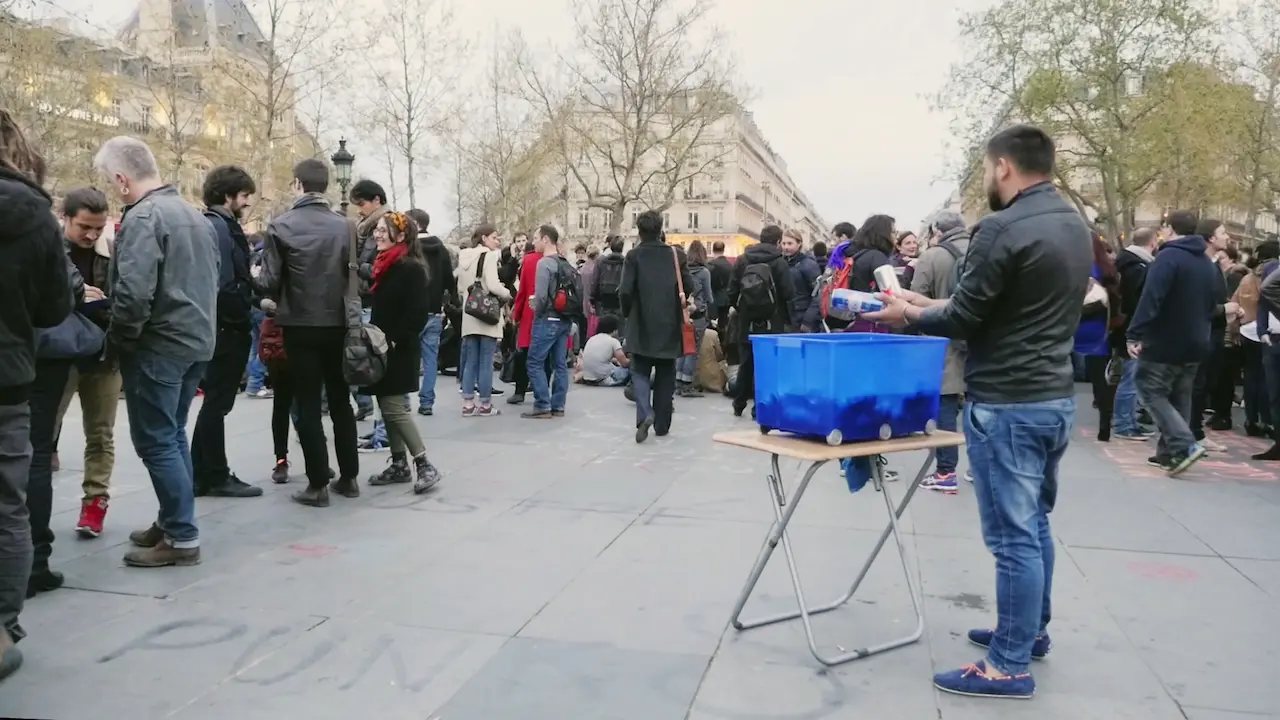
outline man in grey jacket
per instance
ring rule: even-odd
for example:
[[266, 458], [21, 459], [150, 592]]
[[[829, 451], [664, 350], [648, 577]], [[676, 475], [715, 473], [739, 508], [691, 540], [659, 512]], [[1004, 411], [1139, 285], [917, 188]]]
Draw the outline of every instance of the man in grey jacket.
[[125, 563], [139, 568], [198, 564], [200, 560], [199, 536], [194, 514], [194, 482], [186, 429], [189, 409], [215, 345], [215, 319], [220, 265], [217, 238], [208, 220], [179, 196], [177, 189], [162, 182], [155, 158], [145, 142], [124, 135], [105, 142], [93, 163], [126, 203], [108, 272], [112, 313], [107, 336], [108, 350], [119, 358], [133, 443], [151, 478], [160, 506], [157, 520], [150, 528], [132, 533], [129, 540], [138, 548], [124, 555]]
[[[969, 246], [970, 236], [963, 219], [957, 212], [944, 210], [936, 214], [930, 224], [930, 246], [920, 257], [915, 267], [911, 290], [930, 299], [944, 300], [952, 296]], [[938, 426], [941, 430], [956, 431], [960, 404], [964, 388], [964, 342], [959, 340], [950, 340], [944, 369]], [[937, 453], [935, 471], [922, 482], [923, 487], [949, 494], [957, 493], [956, 471], [959, 455], [958, 447], [939, 448]]]
[[294, 167], [294, 191], [300, 194], [291, 209], [271, 222], [264, 245], [263, 266], [258, 282], [261, 290], [277, 302], [276, 324], [282, 328], [298, 410], [297, 428], [304, 455], [309, 487], [291, 496], [298, 503], [314, 507], [328, 507], [330, 472], [328, 450], [321, 419], [321, 387], [327, 392], [340, 477], [333, 490], [347, 497], [358, 497], [357, 477], [359, 470], [356, 423], [341, 367], [346, 324], [345, 294], [348, 281], [351, 245], [355, 240], [352, 222], [334, 212], [325, 196], [329, 181], [328, 168], [320, 161], [308, 158]]

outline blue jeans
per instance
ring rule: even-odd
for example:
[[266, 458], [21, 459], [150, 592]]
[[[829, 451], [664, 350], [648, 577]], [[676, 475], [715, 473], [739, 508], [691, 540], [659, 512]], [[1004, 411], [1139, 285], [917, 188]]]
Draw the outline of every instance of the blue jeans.
[[194, 474], [186, 430], [189, 410], [207, 363], [178, 361], [152, 352], [144, 350], [121, 356], [121, 370], [132, 441], [150, 476], [159, 504], [157, 525], [176, 548], [198, 548], [199, 538], [194, 515]]
[[419, 396], [419, 407], [433, 408], [435, 400], [435, 387], [438, 374], [438, 359], [441, 335], [443, 326], [443, 315], [433, 315], [428, 318], [427, 323], [420, 335], [420, 341], [422, 365], [422, 375]]
[[1138, 362], [1131, 358], [1125, 358], [1123, 362], [1120, 380], [1116, 389], [1114, 402], [1112, 428], [1113, 433], [1121, 435], [1136, 435], [1141, 431], [1138, 422], [1138, 399], [1137, 386], [1135, 380]]
[[489, 404], [492, 394], [494, 367], [494, 356], [498, 342], [497, 338], [480, 335], [467, 335], [462, 340], [462, 353], [463, 363], [460, 369], [462, 396], [465, 401], [470, 401], [478, 394], [481, 404]]
[[1007, 674], [1025, 673], [1030, 665], [1032, 648], [1037, 636], [1045, 632], [1051, 616], [1051, 589], [1055, 555], [1048, 516], [1055, 504], [1058, 487], [1058, 468], [1071, 434], [1075, 415], [1074, 398], [1040, 402], [1007, 404], [967, 403], [964, 426], [984, 540], [996, 560], [997, 624], [987, 657], [993, 667]]
[[258, 349], [261, 327], [266, 315], [262, 310], [253, 310], [251, 316], [251, 343], [247, 371], [248, 376], [246, 388], [246, 393], [255, 394], [263, 389], [268, 369], [258, 356]]
[[[563, 411], [566, 403], [569, 381], [569, 374], [567, 366], [567, 345], [572, 323], [552, 318], [534, 320], [528, 357], [527, 368], [534, 399], [534, 411]], [[554, 376], [554, 390], [547, 376], [546, 361], [551, 357]]]
[[[940, 399], [940, 408], [937, 426], [940, 430], [953, 432], [957, 430], [958, 415], [960, 410], [960, 394], [943, 394]], [[938, 449], [936, 455], [936, 465], [935, 470], [939, 475], [955, 473], [959, 457], [959, 447], [952, 446]]]

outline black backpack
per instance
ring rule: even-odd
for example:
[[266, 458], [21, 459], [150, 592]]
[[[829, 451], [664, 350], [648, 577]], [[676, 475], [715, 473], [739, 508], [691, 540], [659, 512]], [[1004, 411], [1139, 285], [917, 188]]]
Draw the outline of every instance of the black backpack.
[[771, 268], [767, 263], [754, 263], [746, 266], [741, 282], [737, 309], [744, 319], [753, 322], [771, 320], [777, 313], [776, 289]]
[[552, 302], [552, 309], [555, 314], [561, 317], [571, 318], [581, 316], [583, 312], [583, 304], [581, 295], [579, 273], [565, 258], [559, 256]]
[[[607, 261], [603, 259], [597, 264], [598, 297], [601, 303], [612, 307], [618, 305], [624, 264], [621, 257], [611, 256]], [[616, 261], [611, 258], [617, 257]]]

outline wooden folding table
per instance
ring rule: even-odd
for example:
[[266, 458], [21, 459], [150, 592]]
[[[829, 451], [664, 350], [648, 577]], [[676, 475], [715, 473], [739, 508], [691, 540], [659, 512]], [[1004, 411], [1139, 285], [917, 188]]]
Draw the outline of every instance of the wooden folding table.
[[[767, 477], [775, 518], [735, 607], [730, 623], [740, 631], [800, 618], [810, 649], [817, 660], [827, 666], [833, 666], [914, 643], [922, 637], [924, 629], [921, 601], [912, 577], [904, 545], [900, 536], [898, 522], [929, 470], [939, 448], [959, 446], [965, 442], [962, 434], [940, 431], [926, 435], [834, 446], [821, 441], [749, 430], [717, 433], [712, 439], [716, 442], [768, 453], [771, 457], [771, 474]], [[812, 608], [807, 606], [788, 534], [787, 527], [816, 472], [828, 462], [861, 457], [872, 457], [873, 472], [870, 484], [883, 495], [890, 520], [847, 592], [830, 603]], [[894, 538], [903, 568], [917, 621], [915, 630], [906, 637], [833, 655], [825, 655], [819, 650], [809, 617], [841, 607], [853, 597], [891, 534]], [[741, 619], [741, 613], [780, 540], [783, 547], [799, 609], [746, 622]], [[883, 468], [876, 456], [920, 450], [928, 451], [927, 456], [899, 505], [895, 506], [885, 485]], [[779, 465], [781, 456], [811, 463], [805, 472], [792, 498], [788, 501]]]

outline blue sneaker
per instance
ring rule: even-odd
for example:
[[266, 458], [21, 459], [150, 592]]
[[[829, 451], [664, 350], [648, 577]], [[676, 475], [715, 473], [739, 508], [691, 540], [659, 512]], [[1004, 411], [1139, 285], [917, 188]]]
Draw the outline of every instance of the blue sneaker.
[[[1032, 649], [1032, 660], [1043, 660], [1049, 653], [1051, 646], [1050, 638], [1047, 633], [1036, 636]], [[986, 629], [975, 629], [969, 631], [967, 637], [972, 644], [985, 648], [989, 648], [994, 634], [994, 630]]]
[[985, 660], [955, 670], [936, 674], [934, 678], [935, 688], [953, 694], [978, 697], [1016, 699], [1031, 699], [1035, 692], [1035, 682], [1030, 673], [1025, 673], [997, 678], [987, 675]]
[[921, 484], [921, 487], [940, 492], [953, 495], [957, 493], [958, 489], [956, 473], [938, 473], [936, 472], [925, 477]]

